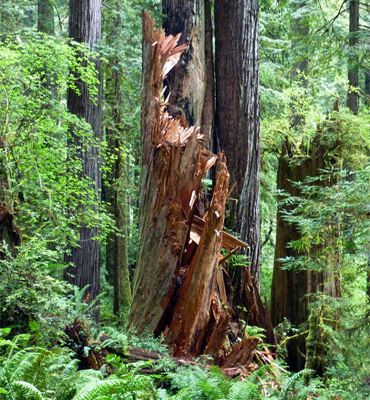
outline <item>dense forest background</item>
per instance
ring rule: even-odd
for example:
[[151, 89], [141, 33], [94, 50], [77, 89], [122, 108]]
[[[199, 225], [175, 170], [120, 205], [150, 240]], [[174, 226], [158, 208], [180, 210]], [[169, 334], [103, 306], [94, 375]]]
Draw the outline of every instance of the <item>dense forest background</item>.
[[[104, 0], [2, 0], [0, 8], [0, 399], [150, 399], [188, 398], [193, 399], [365, 399], [370, 397], [370, 131], [369, 5], [358, 1], [264, 0], [188, 0]], [[160, 46], [141, 21], [144, 8], [169, 35], [183, 34], [176, 42]], [[186, 203], [179, 215], [176, 202], [166, 201], [171, 185], [183, 185]], [[173, 124], [188, 142], [168, 139]], [[201, 224], [200, 239], [196, 250], [193, 220]], [[185, 159], [172, 174], [174, 157]], [[243, 353], [246, 357], [231, 359], [234, 353]], [[233, 245], [225, 245], [226, 234]]]

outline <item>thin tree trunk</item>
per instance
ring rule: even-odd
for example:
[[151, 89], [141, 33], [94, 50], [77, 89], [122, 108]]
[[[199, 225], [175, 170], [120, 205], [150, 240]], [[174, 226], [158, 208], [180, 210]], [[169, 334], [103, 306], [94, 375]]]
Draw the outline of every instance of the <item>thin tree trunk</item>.
[[[98, 240], [94, 240], [98, 233], [98, 229], [84, 224], [79, 230], [78, 246], [72, 248], [71, 255], [66, 256], [65, 260], [74, 264], [65, 270], [65, 279], [81, 288], [89, 285], [85, 295], [85, 300], [90, 301], [96, 298], [100, 289], [100, 245]], [[101, 0], [70, 0], [69, 9], [69, 33], [71, 38], [77, 42], [86, 43], [90, 49], [94, 48], [101, 36]], [[99, 83], [98, 94], [95, 105], [86, 85], [78, 76], [74, 76], [75, 82], [80, 94], [70, 88], [68, 92], [67, 105], [70, 112], [83, 119], [91, 126], [95, 139], [100, 143], [101, 137], [101, 87]], [[80, 174], [81, 179], [90, 179], [95, 190], [96, 204], [81, 204], [81, 207], [97, 207], [100, 200], [101, 178], [98, 149], [95, 145], [84, 144], [78, 134], [72, 128], [69, 146], [80, 150], [78, 155], [82, 161], [82, 170]], [[95, 59], [96, 66], [100, 77], [100, 62]], [[98, 312], [95, 316], [98, 320]]]
[[[119, 57], [115, 57], [111, 61], [108, 66], [106, 82], [106, 100], [110, 106], [109, 110], [112, 114], [108, 116], [110, 127], [106, 130], [106, 134], [108, 143], [108, 150], [115, 160], [109, 179], [109, 185], [105, 189], [107, 200], [111, 205], [110, 210], [114, 216], [117, 232], [112, 232], [106, 248], [106, 264], [108, 275], [108, 280], [114, 287], [114, 314], [119, 315], [122, 306], [128, 309], [131, 303], [131, 289], [129, 276], [128, 255], [128, 237], [127, 216], [128, 208], [127, 193], [128, 183], [126, 166], [123, 148], [124, 134], [121, 112], [122, 102], [120, 74], [121, 76], [120, 63]], [[120, 20], [120, 4], [118, 0], [115, 5], [116, 14], [112, 31], [107, 39], [108, 44], [112, 45], [119, 34]]]
[[[291, 84], [298, 79], [301, 87], [306, 88], [307, 84], [307, 80], [308, 60], [307, 56], [301, 57], [302, 40], [309, 34], [309, 26], [307, 21], [302, 17], [294, 18], [294, 22], [292, 28], [293, 38], [291, 44], [293, 55], [296, 51], [299, 54], [294, 56], [298, 61], [295, 62], [291, 71], [290, 78]], [[291, 105], [292, 110], [291, 115], [290, 128], [299, 131], [303, 131], [305, 123], [305, 116], [302, 112], [301, 107], [300, 108], [302, 99], [295, 97], [293, 97]], [[294, 11], [297, 12], [301, 8], [306, 7], [306, 1], [304, 0], [299, 3], [294, 5]]]
[[359, 83], [359, 75], [357, 50], [356, 47], [358, 43], [359, 21], [359, 0], [350, 0], [349, 11], [349, 47], [348, 70], [348, 75], [349, 87], [347, 95], [347, 105], [354, 115], [358, 115], [359, 98], [357, 90]]

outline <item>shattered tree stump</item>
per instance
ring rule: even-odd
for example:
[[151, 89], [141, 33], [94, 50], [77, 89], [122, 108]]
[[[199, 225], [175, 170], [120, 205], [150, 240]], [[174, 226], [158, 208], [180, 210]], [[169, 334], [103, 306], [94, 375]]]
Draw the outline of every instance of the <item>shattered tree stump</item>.
[[[201, 144], [202, 138], [197, 127], [189, 127], [180, 118], [174, 119], [166, 111], [170, 104], [162, 99], [162, 84], [167, 74], [177, 63], [182, 52], [187, 49], [187, 45], [177, 46], [180, 35], [167, 37], [163, 31], [154, 29], [154, 21], [143, 11], [143, 65], [142, 88], [142, 158], [139, 225], [139, 245], [133, 292], [133, 300], [129, 317], [129, 326], [135, 328], [138, 334], [146, 333], [164, 334], [173, 355], [180, 357], [197, 356], [208, 353], [213, 359], [214, 363], [230, 367], [235, 364], [251, 362], [258, 342], [256, 338], [244, 338], [238, 349], [244, 353], [240, 357], [225, 346], [231, 317], [227, 307], [227, 301], [222, 272], [218, 264], [226, 259], [220, 253], [221, 246], [233, 253], [236, 249], [248, 245], [222, 231], [228, 192], [229, 175], [224, 154], [216, 156], [203, 148]], [[203, 218], [196, 215], [196, 206], [201, 193], [201, 180], [212, 166], [216, 166], [216, 182], [210, 206]]]

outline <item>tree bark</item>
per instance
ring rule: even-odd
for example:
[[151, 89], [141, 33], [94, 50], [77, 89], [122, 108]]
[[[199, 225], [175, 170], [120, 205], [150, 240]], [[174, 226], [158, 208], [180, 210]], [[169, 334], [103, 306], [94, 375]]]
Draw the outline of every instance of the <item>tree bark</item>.
[[[98, 229], [84, 224], [79, 229], [78, 246], [71, 249], [71, 255], [66, 256], [65, 260], [74, 264], [65, 270], [65, 278], [71, 283], [81, 288], [89, 285], [85, 295], [87, 302], [95, 299], [100, 289], [100, 246], [99, 241], [94, 239], [98, 234]], [[101, 0], [70, 0], [69, 7], [69, 33], [71, 38], [78, 42], [87, 44], [92, 50], [101, 37]], [[76, 74], [74, 77], [75, 83], [80, 93], [70, 89], [68, 90], [67, 105], [69, 111], [90, 124], [95, 138], [99, 143], [102, 137], [101, 128], [101, 87], [100, 83], [95, 105], [88, 90], [87, 86]], [[79, 206], [97, 208], [97, 204], [100, 202], [101, 176], [99, 165], [99, 156], [97, 146], [85, 143], [72, 126], [69, 146], [80, 150], [78, 156], [82, 161], [82, 170], [80, 174], [80, 179], [89, 179], [95, 191], [95, 203]], [[95, 60], [98, 76], [100, 82], [100, 62]]]
[[163, 112], [163, 104], [161, 100], [162, 83], [166, 74], [177, 62], [183, 50], [188, 46], [177, 46], [179, 36], [166, 38], [159, 30], [154, 31], [154, 21], [145, 13], [143, 19], [143, 64], [142, 87], [142, 159], [139, 216], [139, 235], [140, 239], [133, 291], [133, 300], [128, 323], [134, 326], [139, 334], [146, 329], [150, 332], [159, 331], [162, 315], [169, 304], [176, 280], [178, 265], [189, 230], [187, 219], [191, 217], [192, 209], [189, 204], [193, 191], [197, 193], [200, 187], [201, 171], [207, 162], [207, 155], [202, 153], [197, 138], [196, 128], [183, 129], [179, 120], [170, 119], [169, 115]]
[[[247, 242], [249, 246], [249, 253], [250, 271], [258, 286], [260, 274], [259, 258], [260, 242], [259, 197], [260, 163], [260, 144], [259, 129], [260, 111], [259, 88], [258, 49], [258, 4], [256, 0], [246, 0], [231, 2], [224, 0], [215, 0], [216, 67], [216, 133], [220, 146], [228, 158], [228, 166], [231, 182], [238, 183], [229, 203], [229, 217], [226, 221], [226, 226], [237, 229], [243, 241]], [[245, 307], [244, 296], [245, 281], [246, 277], [242, 269], [238, 268], [235, 272], [233, 283], [233, 305]]]
[[[104, 188], [107, 201], [110, 205], [110, 210], [114, 217], [117, 231], [110, 234], [106, 250], [106, 264], [108, 275], [108, 281], [114, 286], [114, 298], [113, 311], [117, 316], [120, 312], [122, 306], [127, 309], [131, 306], [131, 290], [128, 261], [128, 241], [127, 216], [128, 208], [127, 193], [128, 183], [126, 165], [124, 153], [124, 126], [121, 114], [122, 101], [121, 86], [121, 80], [120, 59], [115, 55], [109, 62], [107, 70], [105, 97], [109, 105], [106, 118], [109, 125], [106, 130], [106, 135], [108, 143], [108, 150], [115, 161], [112, 166], [112, 170], [108, 179], [110, 184]], [[107, 39], [110, 46], [119, 35], [119, 28], [121, 24], [120, 17], [120, 1], [115, 2], [115, 10], [116, 14], [112, 29]]]
[[38, 31], [53, 36], [55, 32], [54, 29], [54, 10], [52, 2], [49, 0], [38, 0]]
[[347, 105], [354, 115], [358, 115], [359, 98], [357, 90], [359, 84], [359, 80], [358, 57], [356, 48], [358, 43], [359, 21], [359, 0], [351, 0], [349, 7], [349, 47], [348, 70], [348, 75], [349, 87], [347, 95]]
[[207, 149], [212, 148], [214, 103], [214, 84], [213, 59], [211, 9], [209, 0], [162, 0], [162, 9], [165, 19], [163, 26], [167, 34], [175, 35], [181, 33], [180, 44], [187, 44], [188, 48], [182, 55], [180, 61], [167, 76], [166, 83], [170, 106], [168, 110], [170, 115], [181, 118], [190, 125], [198, 125], [204, 138], [204, 144]]
[[[271, 299], [271, 315], [273, 326], [276, 326], [287, 318], [290, 323], [297, 327], [308, 320], [309, 312], [310, 295], [320, 291], [330, 296], [340, 297], [340, 278], [327, 270], [323, 271], [305, 270], [299, 271], [282, 269], [283, 263], [279, 260], [289, 257], [298, 257], [302, 254], [288, 246], [289, 242], [301, 239], [301, 235], [296, 226], [286, 221], [283, 217], [281, 206], [277, 214], [277, 225], [275, 255]], [[311, 144], [310, 156], [297, 165], [292, 165], [294, 154], [294, 147], [286, 140], [283, 145], [279, 163], [277, 189], [283, 190], [293, 196], [303, 196], [300, 190], [293, 182], [304, 182], [306, 178], [319, 176], [328, 163], [336, 163], [337, 159], [328, 159], [327, 154], [338, 146], [338, 142], [334, 144], [332, 149], [321, 143], [322, 136], [319, 132]], [[304, 336], [290, 340], [288, 344], [288, 364], [294, 370], [298, 371], [304, 368], [305, 341]], [[321, 181], [322, 186], [329, 186], [333, 184], [333, 180]], [[312, 252], [319, 251], [316, 247]]]
[[[167, 72], [175, 65], [186, 46], [177, 46], [178, 37], [166, 36], [159, 30], [154, 32], [154, 22], [144, 13], [143, 22], [142, 130], [143, 148], [140, 200], [139, 231], [140, 236], [138, 260], [135, 275], [133, 300], [129, 318], [129, 326], [135, 326], [137, 333], [150, 332], [159, 335], [163, 333], [173, 354], [177, 356], [197, 356], [208, 353], [218, 365], [235, 365], [241, 360], [250, 361], [259, 339], [245, 340], [241, 350], [246, 353], [238, 357], [228, 349], [227, 339], [231, 317], [219, 263], [226, 259], [220, 253], [220, 247], [228, 248], [232, 253], [246, 244], [223, 231], [229, 176], [226, 165], [226, 159], [223, 153], [216, 156], [201, 147], [199, 131], [196, 127], [188, 128], [180, 118], [173, 119], [166, 111], [168, 104], [161, 99], [162, 83]], [[210, 206], [203, 218], [196, 215], [196, 202], [199, 198], [202, 178], [216, 162], [216, 182]]]

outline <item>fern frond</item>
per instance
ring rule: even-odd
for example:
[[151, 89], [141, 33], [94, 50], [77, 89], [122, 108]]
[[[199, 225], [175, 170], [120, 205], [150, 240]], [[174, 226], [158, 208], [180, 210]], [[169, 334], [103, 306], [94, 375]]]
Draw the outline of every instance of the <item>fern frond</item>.
[[41, 393], [35, 386], [28, 382], [22, 381], [16, 381], [11, 383], [11, 385], [17, 395], [17, 399], [22, 400], [44, 400], [44, 398]]
[[44, 349], [36, 349], [36, 351], [28, 349], [24, 349], [16, 353], [7, 363], [4, 368], [4, 371], [9, 377], [10, 382], [17, 381], [31, 381], [35, 376], [41, 372], [41, 368], [39, 366], [44, 358], [50, 353]]
[[93, 382], [79, 390], [73, 398], [73, 400], [95, 400], [100, 397], [108, 396], [113, 393], [118, 391], [123, 385], [125, 381], [118, 379], [108, 379], [106, 380]]
[[292, 387], [296, 381], [297, 381], [301, 378], [306, 374], [307, 374], [307, 370], [303, 370], [296, 373], [287, 380], [282, 389], [281, 393], [279, 397], [279, 400], [287, 400], [288, 398], [289, 391]]
[[180, 390], [175, 396], [175, 400], [196, 400], [201, 399], [204, 397], [201, 389], [197, 386], [192, 386], [194, 387], [189, 386]]
[[227, 400], [256, 400], [261, 399], [261, 394], [257, 386], [249, 382], [243, 381], [237, 381], [232, 384], [230, 388]]

